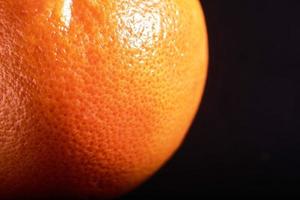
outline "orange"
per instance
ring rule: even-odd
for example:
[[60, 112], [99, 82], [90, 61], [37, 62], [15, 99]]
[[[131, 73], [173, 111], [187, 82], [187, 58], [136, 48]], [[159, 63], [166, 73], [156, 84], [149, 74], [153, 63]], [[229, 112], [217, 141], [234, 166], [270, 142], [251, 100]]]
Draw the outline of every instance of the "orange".
[[121, 195], [133, 189], [147, 179], [165, 163], [180, 145], [192, 121], [198, 107], [204, 88], [207, 70], [208, 54], [207, 34], [203, 12], [198, 0], [25, 0], [0, 0], [0, 187], [0, 199], [21, 196], [48, 196], [52, 195], [114, 197]]

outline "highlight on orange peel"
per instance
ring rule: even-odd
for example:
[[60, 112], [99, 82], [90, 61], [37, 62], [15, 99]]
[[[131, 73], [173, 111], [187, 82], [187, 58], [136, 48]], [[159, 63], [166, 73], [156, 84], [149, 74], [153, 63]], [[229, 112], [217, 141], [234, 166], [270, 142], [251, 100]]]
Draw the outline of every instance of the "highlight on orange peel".
[[45, 197], [60, 195], [83, 197], [89, 196], [111, 198], [124, 194], [135, 188], [152, 175], [168, 160], [183, 140], [196, 112], [203, 92], [206, 79], [208, 56], [208, 43], [204, 16], [198, 0], [51, 0], [0, 0], [0, 164], [0, 199], [30, 196], [41, 196]]

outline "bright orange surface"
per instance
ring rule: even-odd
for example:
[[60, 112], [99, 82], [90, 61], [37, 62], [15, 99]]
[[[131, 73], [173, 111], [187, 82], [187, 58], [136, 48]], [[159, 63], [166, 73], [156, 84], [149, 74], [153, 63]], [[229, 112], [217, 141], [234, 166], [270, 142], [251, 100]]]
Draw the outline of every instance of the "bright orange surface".
[[122, 194], [134, 188], [155, 172], [171, 155], [177, 149], [189, 127], [200, 102], [206, 78], [208, 57], [207, 36], [204, 19], [198, 0], [17, 0], [0, 0], [0, 197], [11, 197], [20, 195], [59, 194], [87, 196], [111, 197]]

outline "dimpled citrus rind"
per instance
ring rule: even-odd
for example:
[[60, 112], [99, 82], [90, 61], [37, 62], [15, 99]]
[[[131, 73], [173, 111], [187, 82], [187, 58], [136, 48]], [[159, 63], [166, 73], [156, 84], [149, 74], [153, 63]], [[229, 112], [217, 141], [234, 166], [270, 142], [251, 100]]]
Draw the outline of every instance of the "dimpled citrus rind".
[[0, 190], [0, 197], [5, 197], [45, 195], [58, 195], [114, 197], [130, 191], [148, 178], [166, 162], [182, 142], [196, 112], [202, 95], [206, 78], [208, 57], [207, 36], [203, 13], [197, 0], [131, 0], [39, 0], [12, 0], [8, 1], [0, 0]]

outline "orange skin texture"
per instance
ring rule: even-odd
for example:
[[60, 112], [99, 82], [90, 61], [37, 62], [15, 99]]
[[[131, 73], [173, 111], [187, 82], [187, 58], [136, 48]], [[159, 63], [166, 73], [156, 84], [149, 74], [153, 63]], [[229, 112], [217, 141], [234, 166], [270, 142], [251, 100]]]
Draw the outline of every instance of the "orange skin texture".
[[203, 93], [207, 74], [208, 48], [207, 35], [204, 16], [198, 0], [72, 0], [0, 0], [0, 164], [0, 199], [18, 197], [43, 195], [92, 196], [107, 198], [119, 196], [133, 189], [155, 173], [170, 157], [181, 143], [195, 115]]

